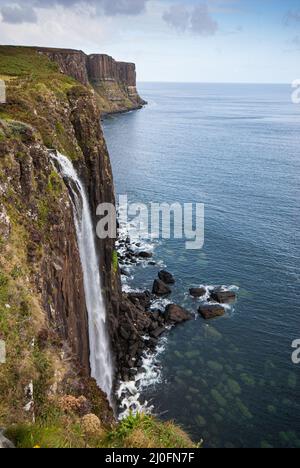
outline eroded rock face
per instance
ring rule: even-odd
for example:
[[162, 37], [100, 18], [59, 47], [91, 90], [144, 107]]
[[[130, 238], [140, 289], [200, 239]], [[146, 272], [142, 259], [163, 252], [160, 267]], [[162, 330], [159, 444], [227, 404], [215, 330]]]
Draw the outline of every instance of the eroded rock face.
[[61, 72], [72, 77], [76, 80], [85, 85], [89, 85], [89, 81], [87, 69], [87, 57], [85, 53], [81, 51], [66, 49], [38, 48], [39, 52], [47, 55], [50, 59], [58, 64]]
[[103, 111], [107, 113], [122, 112], [128, 110], [141, 108], [146, 102], [140, 98], [137, 90], [136, 75], [136, 67], [134, 63], [118, 62], [108, 55], [100, 54], [87, 55], [81, 51], [66, 49], [38, 48], [39, 52], [46, 55], [53, 61], [57, 63], [61, 72], [72, 77], [85, 86], [91, 84], [99, 95], [100, 97], [98, 104]]

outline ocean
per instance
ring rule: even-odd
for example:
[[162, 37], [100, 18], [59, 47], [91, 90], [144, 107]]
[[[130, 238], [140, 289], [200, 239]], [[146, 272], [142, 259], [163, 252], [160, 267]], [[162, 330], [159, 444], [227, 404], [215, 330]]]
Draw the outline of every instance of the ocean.
[[[194, 312], [196, 319], [174, 329], [163, 339], [160, 353], [156, 359], [156, 377], [144, 386], [141, 398], [153, 404], [153, 412], [163, 419], [174, 419], [198, 441], [204, 439], [204, 447], [300, 447], [300, 366], [292, 362], [292, 342], [300, 337], [299, 289], [300, 285], [300, 218], [300, 106], [292, 103], [290, 85], [188, 84], [143, 84], [139, 86], [140, 95], [150, 103], [140, 111], [108, 118], [102, 123], [110, 152], [117, 194], [127, 194], [130, 202], [205, 203], [205, 241], [202, 250], [185, 250], [185, 240], [161, 240], [153, 245], [154, 259], [159, 265], [136, 266], [124, 287], [143, 290], [150, 289], [159, 269], [163, 266], [177, 278], [170, 300]], [[223, 317], [206, 323], [197, 313], [198, 302], [188, 295], [189, 288], [200, 285], [234, 287], [238, 292], [237, 302]]]

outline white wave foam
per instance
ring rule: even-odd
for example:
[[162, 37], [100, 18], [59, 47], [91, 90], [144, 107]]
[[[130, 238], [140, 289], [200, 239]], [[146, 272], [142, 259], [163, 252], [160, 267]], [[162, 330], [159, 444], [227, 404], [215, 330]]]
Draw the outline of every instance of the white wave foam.
[[156, 349], [155, 354], [149, 351], [145, 352], [142, 361], [141, 371], [135, 376], [134, 380], [127, 382], [121, 382], [117, 394], [118, 399], [121, 401], [120, 408], [121, 411], [119, 417], [120, 420], [125, 418], [131, 414], [129, 413], [137, 414], [142, 412], [148, 414], [152, 414], [154, 407], [148, 401], [142, 402], [141, 397], [142, 392], [146, 389], [162, 383], [162, 372], [159, 363], [159, 357], [165, 350], [165, 346], [167, 341], [167, 337], [162, 337]]

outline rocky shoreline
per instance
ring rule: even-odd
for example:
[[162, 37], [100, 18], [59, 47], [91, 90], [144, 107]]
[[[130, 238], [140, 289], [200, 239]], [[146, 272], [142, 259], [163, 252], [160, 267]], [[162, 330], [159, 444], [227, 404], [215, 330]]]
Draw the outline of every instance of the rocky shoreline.
[[[155, 355], [159, 346], [161, 338], [174, 327], [196, 318], [198, 313], [205, 321], [226, 315], [226, 305], [234, 303], [236, 299], [236, 293], [221, 287], [216, 288], [208, 287], [190, 288], [189, 293], [190, 297], [195, 299], [198, 309], [190, 311], [171, 301], [172, 293], [172, 286], [176, 285], [176, 280], [170, 272], [162, 269], [158, 273], [158, 277], [154, 278], [152, 290], [141, 291], [123, 292], [122, 301], [120, 305], [119, 332], [120, 339], [117, 360], [118, 364], [117, 387], [119, 387], [121, 382], [129, 382], [135, 379], [143, 372], [144, 356]], [[132, 242], [129, 237], [120, 236], [117, 245], [120, 273], [124, 280], [130, 278], [130, 268], [135, 268], [142, 265], [147, 266], [158, 266], [153, 257], [153, 253], [145, 248], [138, 242]], [[159, 309], [156, 304], [159, 299], [168, 299], [168, 304]]]

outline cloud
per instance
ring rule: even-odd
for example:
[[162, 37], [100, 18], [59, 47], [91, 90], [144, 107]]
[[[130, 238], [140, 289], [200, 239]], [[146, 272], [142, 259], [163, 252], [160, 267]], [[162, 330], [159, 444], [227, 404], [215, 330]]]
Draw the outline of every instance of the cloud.
[[38, 21], [37, 13], [37, 9], [42, 8], [52, 8], [56, 6], [61, 6], [67, 8], [77, 5], [84, 4], [95, 8], [96, 15], [114, 16], [123, 15], [133, 16], [143, 13], [149, 0], [24, 0], [23, 2], [17, 1], [14, 5], [8, 4], [7, 0], [1, 1], [0, 2], [5, 5], [0, 8], [3, 22], [12, 24], [35, 23]]
[[7, 23], [13, 24], [32, 23], [37, 23], [37, 16], [33, 8], [29, 6], [29, 7], [19, 5], [11, 6], [7, 5], [2, 7], [1, 10], [2, 20]]
[[98, 2], [103, 9], [105, 14], [110, 16], [121, 15], [139, 15], [145, 11], [146, 5], [149, 0], [100, 0]]
[[217, 32], [219, 28], [218, 24], [210, 15], [207, 5], [203, 4], [195, 8], [191, 17], [191, 30], [195, 33], [199, 34], [203, 36], [209, 36], [213, 35]]
[[290, 10], [285, 16], [284, 21], [287, 26], [292, 25], [300, 23], [300, 10]]
[[164, 12], [163, 17], [164, 21], [170, 26], [180, 31], [184, 31], [188, 29], [190, 25], [190, 13], [187, 8], [183, 5], [174, 5], [170, 7], [168, 11]]
[[182, 4], [173, 5], [163, 14], [163, 18], [166, 23], [170, 26], [182, 32], [187, 31], [203, 36], [210, 36], [214, 35], [218, 31], [219, 27], [218, 23], [212, 17], [210, 13], [209, 9], [207, 5], [203, 3], [191, 9]]

